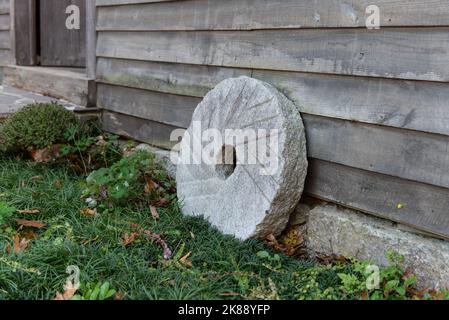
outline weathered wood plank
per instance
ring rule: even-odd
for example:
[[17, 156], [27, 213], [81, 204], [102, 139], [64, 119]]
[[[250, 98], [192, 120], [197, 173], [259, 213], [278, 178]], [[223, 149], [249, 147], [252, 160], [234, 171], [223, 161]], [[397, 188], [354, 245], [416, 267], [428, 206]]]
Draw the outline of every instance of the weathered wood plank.
[[449, 138], [444, 136], [400, 129], [389, 128], [381, 126], [371, 125], [304, 114], [303, 119], [305, 123], [309, 156], [315, 158], [366, 170], [449, 188]]
[[0, 14], [6, 14], [10, 13], [11, 9], [10, 8], [10, 0], [0, 0]]
[[182, 96], [167, 94], [144, 90], [101, 84], [97, 86], [97, 105], [104, 109], [123, 113], [137, 117], [146, 119], [179, 127], [187, 127], [191, 121], [191, 117], [196, 107], [201, 100], [200, 98]]
[[170, 136], [172, 132], [176, 127], [135, 117], [118, 113], [104, 111], [102, 114], [102, 123], [105, 130], [119, 135], [147, 143], [161, 148], [168, 149], [172, 148], [176, 142], [170, 142]]
[[63, 70], [58, 70], [54, 68], [11, 66], [4, 69], [4, 76], [3, 83], [10, 86], [17, 87], [34, 92], [69, 101], [82, 106], [86, 106], [90, 104], [91, 92], [90, 84], [86, 77], [81, 73]]
[[17, 65], [28, 66], [35, 65], [37, 62], [37, 51], [36, 28], [36, 0], [22, 0], [20, 1], [15, 1], [14, 16], [15, 14], [15, 30], [14, 28], [15, 36], [15, 56]]
[[95, 4], [96, 0], [88, 0], [86, 4], [86, 73], [89, 79], [95, 80], [96, 76], [96, 41], [97, 37], [96, 28], [96, 8]]
[[119, 5], [132, 4], [151, 3], [161, 2], [174, 1], [184, 1], [182, 0], [96, 0], [96, 6], [100, 7], [101, 6], [108, 6]]
[[[360, 123], [318, 116], [303, 114], [306, 130], [308, 145], [308, 152], [311, 157], [357, 168], [430, 184], [443, 187], [449, 188], [449, 138], [445, 136], [414, 131]], [[179, 127], [187, 128], [190, 124], [193, 111], [201, 99], [153, 92], [138, 89], [101, 85], [98, 89], [98, 98], [99, 104], [102, 108]]]
[[274, 30], [229, 32], [225, 31], [195, 32], [100, 32], [98, 38], [97, 55], [104, 57], [208, 65], [263, 69], [366, 76], [420, 80], [449, 81], [449, 28], [420, 28], [391, 29], [385, 28], [377, 31], [371, 31], [363, 29], [329, 29], [325, 31], [309, 29], [299, 30]]
[[0, 65], [7, 65], [11, 63], [12, 59], [12, 55], [11, 50], [0, 49]]
[[[403, 224], [449, 239], [449, 190], [432, 186], [365, 171], [323, 161], [312, 159], [309, 163], [309, 174], [307, 179], [306, 192], [311, 195], [319, 198]], [[401, 204], [401, 209], [398, 209], [398, 204]]]
[[251, 70], [195, 65], [190, 65], [144, 61], [101, 58], [101, 56], [97, 61], [97, 80], [100, 82], [161, 92], [183, 95], [202, 97], [216, 85], [221, 81], [230, 78], [242, 76], [251, 76]]
[[0, 30], [10, 30], [10, 25], [11, 21], [10, 16], [9, 14], [0, 14]]
[[[85, 67], [86, 65], [86, 14], [86, 0], [40, 0], [40, 47], [41, 65], [48, 66]], [[80, 29], [68, 29], [66, 26], [66, 8], [70, 5], [77, 5], [80, 11]]]
[[[366, 10], [369, 5], [376, 4], [381, 10], [380, 20], [381, 27], [401, 26], [447, 26], [449, 22], [449, 0], [379, 0], [375, 2], [368, 0], [349, 1], [345, 0], [309, 0], [303, 1], [291, 0], [192, 0], [184, 1], [134, 4], [99, 8], [98, 15], [98, 30], [230, 30], [249, 30], [285, 28], [289, 29], [300, 28], [320, 28], [365, 27], [367, 18]], [[113, 1], [122, 4], [129, 1]]]
[[6, 31], [0, 31], [0, 49], [8, 49], [8, 51], [11, 47], [11, 39], [9, 30], [4, 30]]
[[300, 107], [301, 112], [312, 114], [421, 131], [449, 135], [449, 84], [436, 82], [409, 81], [378, 78], [367, 78], [286, 72], [241, 69], [128, 60], [98, 58], [97, 78], [100, 82], [174, 94], [202, 97], [223, 79], [245, 75], [253, 77], [267, 82], [275, 86]]

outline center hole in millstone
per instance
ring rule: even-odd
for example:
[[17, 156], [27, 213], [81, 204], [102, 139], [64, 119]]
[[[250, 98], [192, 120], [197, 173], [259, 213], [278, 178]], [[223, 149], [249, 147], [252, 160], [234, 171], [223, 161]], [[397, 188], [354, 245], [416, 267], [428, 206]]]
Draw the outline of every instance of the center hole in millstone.
[[235, 172], [237, 164], [237, 156], [235, 147], [228, 145], [223, 145], [218, 155], [217, 163], [215, 167], [215, 170], [219, 177], [224, 180], [228, 179], [231, 175]]

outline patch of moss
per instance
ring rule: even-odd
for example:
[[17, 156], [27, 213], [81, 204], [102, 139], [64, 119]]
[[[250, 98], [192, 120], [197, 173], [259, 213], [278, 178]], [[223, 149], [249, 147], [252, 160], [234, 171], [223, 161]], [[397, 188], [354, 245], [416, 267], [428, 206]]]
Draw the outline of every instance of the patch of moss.
[[68, 128], [79, 126], [79, 122], [74, 114], [63, 107], [55, 103], [47, 104], [33, 104], [25, 107], [6, 120], [1, 129], [0, 136], [0, 141], [2, 141], [3, 149], [7, 151], [15, 151], [31, 149], [41, 149], [53, 144], [61, 143], [65, 142], [64, 134]]

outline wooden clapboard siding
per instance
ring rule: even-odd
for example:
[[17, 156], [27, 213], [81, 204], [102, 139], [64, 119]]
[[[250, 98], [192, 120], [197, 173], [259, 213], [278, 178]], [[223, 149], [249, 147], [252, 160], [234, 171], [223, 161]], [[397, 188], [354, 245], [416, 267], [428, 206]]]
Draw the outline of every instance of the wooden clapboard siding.
[[170, 142], [170, 136], [177, 127], [175, 127], [146, 119], [131, 116], [124, 114], [106, 111], [103, 111], [102, 116], [102, 121], [104, 129], [122, 136], [132, 138], [162, 148], [169, 149], [173, 147], [176, 142]]
[[0, 0], [0, 14], [9, 14], [10, 12], [10, 0]]
[[[397, 222], [437, 235], [449, 239], [449, 189], [440, 188], [396, 178], [389, 176], [365, 171], [320, 160], [312, 159], [309, 163], [309, 172], [306, 187], [306, 192], [316, 197]], [[402, 208], [398, 210], [398, 203]]]
[[390, 175], [410, 180], [418, 181], [449, 188], [449, 137], [408, 130], [396, 129], [318, 116], [304, 115], [303, 119], [305, 123], [308, 142], [308, 152], [311, 157], [358, 168]]
[[0, 30], [3, 31], [10, 30], [10, 23], [11, 23], [10, 19], [10, 15], [8, 14], [0, 14]]
[[119, 5], [132, 4], [151, 3], [163, 2], [172, 1], [184, 1], [182, 0], [95, 0], [96, 2], [96, 6], [104, 6]]
[[[186, 127], [190, 124], [193, 111], [201, 100], [198, 98], [167, 94], [144, 90], [107, 85], [103, 84], [99, 84], [97, 88], [97, 94], [98, 98], [97, 105], [104, 109], [118, 112], [126, 112], [127, 114], [145, 119], [151, 119], [158, 122], [180, 127]], [[127, 107], [125, 111], [123, 107], [125, 104]]]
[[420, 80], [449, 81], [449, 28], [419, 28], [390, 29], [386, 28], [376, 31], [361, 29], [337, 29], [317, 30], [313, 29], [295, 30], [232, 31], [152, 32], [99, 32], [97, 54], [103, 57], [172, 62], [234, 67], [339, 74]]
[[198, 65], [175, 64], [171, 63], [106, 58], [98, 57], [97, 62], [97, 80], [100, 82], [161, 92], [183, 95], [202, 97], [216, 85], [221, 81], [230, 78], [242, 76], [251, 76], [251, 70], [217, 67]]
[[[151, 4], [150, 7], [147, 3], [135, 4], [142, 1], [133, 1], [133, 5], [110, 6], [98, 10], [98, 30], [130, 30], [137, 31], [146, 30], [240, 30], [310, 28], [320, 28], [365, 27], [367, 18], [366, 9], [369, 5], [375, 4], [381, 9], [381, 27], [402, 26], [434, 26], [449, 25], [449, 0], [380, 0], [376, 1], [366, 0], [351, 1], [343, 0], [307, 0], [303, 1], [293, 0], [193, 0], [189, 1], [163, 2]], [[124, 4], [129, 1], [99, 1], [110, 5], [112, 2]]]
[[[311, 157], [375, 172], [449, 188], [449, 137], [408, 130], [396, 129], [325, 117], [303, 114], [306, 130], [308, 145], [308, 152]], [[191, 117], [196, 106], [202, 100], [198, 98], [167, 94], [137, 89], [100, 84], [98, 88], [98, 105], [105, 109], [178, 127], [186, 128], [190, 125]]]
[[[365, 0], [350, 1], [342, 0], [191, 0], [177, 1], [97, 0], [97, 55], [98, 105], [104, 109], [103, 122], [107, 130], [167, 149], [175, 144], [170, 138], [172, 131], [189, 126], [193, 110], [202, 97], [219, 82], [229, 77], [250, 76], [270, 83], [297, 104], [303, 116], [307, 135], [310, 166], [306, 190], [309, 195], [352, 208], [449, 239], [449, 0], [380, 0], [375, 3]], [[382, 30], [365, 30], [365, 8], [368, 4], [377, 4], [381, 9]]]
[[333, 76], [292, 72], [283, 72], [216, 67], [118, 59], [98, 58], [97, 78], [100, 82], [174, 94], [202, 97], [221, 81], [227, 78], [242, 76], [250, 76], [271, 83], [298, 105], [303, 113], [312, 114], [414, 130], [449, 135], [449, 84], [436, 82], [410, 81], [360, 77]]
[[10, 34], [9, 30], [5, 30], [7, 31], [0, 31], [0, 49], [8, 49], [8, 51], [11, 47], [10, 40]]

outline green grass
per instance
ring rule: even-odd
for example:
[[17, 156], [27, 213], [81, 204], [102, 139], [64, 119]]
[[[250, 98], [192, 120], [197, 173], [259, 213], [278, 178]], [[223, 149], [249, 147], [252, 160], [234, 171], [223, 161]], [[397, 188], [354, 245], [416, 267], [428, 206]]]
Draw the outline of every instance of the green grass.
[[[262, 284], [268, 285], [268, 277], [275, 283], [280, 295], [285, 298], [295, 298], [292, 288], [293, 273], [312, 267], [312, 263], [281, 257], [282, 271], [272, 271], [263, 265], [264, 260], [257, 256], [257, 251], [266, 250], [260, 243], [253, 241], [242, 243], [230, 237], [224, 236], [207, 224], [203, 219], [183, 217], [175, 200], [167, 209], [159, 209], [160, 220], [154, 221], [151, 217], [150, 209], [146, 206], [130, 205], [117, 208], [111, 212], [95, 217], [85, 217], [79, 211], [86, 206], [81, 199], [80, 177], [71, 174], [68, 169], [22, 161], [0, 159], [0, 200], [18, 209], [40, 209], [40, 215], [15, 214], [14, 218], [24, 218], [42, 221], [47, 226], [39, 232], [39, 236], [32, 240], [24, 252], [17, 254], [8, 254], [7, 249], [17, 225], [12, 220], [0, 230], [0, 299], [53, 299], [57, 290], [62, 292], [67, 276], [66, 267], [74, 264], [81, 269], [81, 283], [110, 281], [113, 287], [128, 299], [222, 299], [229, 293], [239, 293], [243, 297]], [[183, 255], [190, 251], [193, 268], [188, 268], [178, 263], [162, 263], [162, 250], [154, 244], [142, 239], [127, 248], [121, 242], [122, 235], [131, 232], [133, 224], [138, 224], [144, 228], [161, 234], [175, 254], [181, 247], [185, 247]], [[55, 188], [55, 180], [61, 181], [62, 189]]]
[[[5, 213], [4, 223], [0, 225], [0, 299], [53, 299], [58, 291], [63, 293], [63, 286], [69, 276], [66, 272], [68, 266], [78, 266], [81, 272], [80, 277], [82, 285], [87, 286], [107, 282], [126, 299], [360, 299], [367, 294], [363, 286], [366, 280], [365, 268], [368, 262], [339, 262], [329, 265], [319, 265], [311, 261], [294, 259], [275, 253], [258, 241], [240, 242], [231, 237], [222, 235], [201, 218], [189, 218], [182, 215], [175, 195], [169, 195], [170, 203], [166, 208], [158, 209], [160, 218], [156, 220], [152, 219], [149, 205], [143, 205], [141, 201], [129, 201], [94, 217], [85, 216], [79, 211], [87, 206], [81, 198], [83, 177], [73, 174], [68, 167], [36, 163], [15, 159], [8, 159], [0, 157], [0, 206]], [[380, 269], [384, 280], [379, 290], [368, 292], [371, 299], [390, 298], [400, 299], [413, 296], [413, 292], [400, 293], [404, 282], [403, 271], [396, 267]], [[140, 237], [128, 247], [123, 244], [122, 237], [133, 232], [135, 225], [161, 235], [173, 252], [173, 258], [164, 262], [162, 249], [158, 245]], [[22, 235], [30, 231], [35, 231], [37, 235], [23, 252], [16, 254], [7, 251], [17, 231]], [[26, 229], [20, 230], [14, 219], [39, 220], [47, 226], [38, 230]], [[20, 210], [37, 209], [41, 212], [36, 215], [15, 213], [8, 218], [11, 208]], [[191, 268], [179, 260], [190, 252]], [[444, 298], [448, 298], [449, 294], [445, 291]]]

